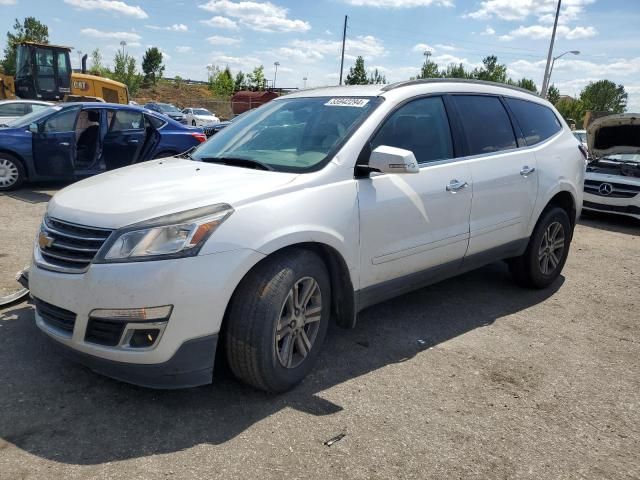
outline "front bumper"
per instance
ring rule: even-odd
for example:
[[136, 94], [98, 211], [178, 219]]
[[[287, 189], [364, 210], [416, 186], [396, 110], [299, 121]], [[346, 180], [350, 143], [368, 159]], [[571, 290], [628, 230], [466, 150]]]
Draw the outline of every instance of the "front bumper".
[[[157, 261], [107, 264], [91, 264], [86, 272], [79, 274], [60, 273], [42, 269], [33, 263], [29, 272], [29, 284], [32, 296], [48, 304], [75, 314], [74, 324], [65, 332], [36, 312], [36, 325], [66, 351], [72, 351], [72, 356], [105, 375], [151, 387], [154, 382], [141, 381], [137, 371], [173, 371], [175, 362], [183, 364], [183, 349], [192, 349], [191, 342], [197, 342], [204, 338], [215, 338], [219, 332], [227, 305], [237, 285], [251, 267], [264, 256], [250, 249], [238, 249], [230, 251], [187, 258]], [[123, 309], [152, 307], [173, 304], [173, 310], [159, 340], [152, 348], [129, 348], [105, 346], [93, 343], [86, 338], [90, 312], [96, 309]], [[191, 371], [202, 371], [213, 369], [214, 340], [206, 368], [199, 360]], [[162, 386], [165, 380], [160, 381], [159, 388], [173, 388], [196, 385], [188, 376], [182, 383], [176, 381], [174, 387]], [[132, 376], [121, 373], [128, 370]]]
[[594, 211], [629, 216], [640, 220], [640, 194], [632, 198], [614, 198], [592, 194], [585, 192], [583, 204], [583, 209], [589, 211]]

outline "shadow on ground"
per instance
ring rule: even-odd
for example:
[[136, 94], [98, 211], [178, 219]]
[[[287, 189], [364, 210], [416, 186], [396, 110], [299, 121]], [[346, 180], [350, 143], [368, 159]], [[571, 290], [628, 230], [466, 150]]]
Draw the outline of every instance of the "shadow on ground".
[[590, 212], [583, 211], [578, 223], [582, 225], [603, 230], [632, 235], [640, 235], [640, 220], [630, 217], [620, 215], [616, 215], [598, 212]]
[[362, 312], [357, 326], [354, 330], [331, 329], [318, 364], [310, 376], [295, 390], [284, 395], [274, 396], [255, 391], [224, 375], [212, 385], [184, 391], [156, 391], [135, 387], [102, 377], [57, 356], [35, 326], [31, 306], [23, 304], [0, 315], [0, 451], [9, 442], [26, 451], [40, 457], [70, 464], [97, 464], [182, 450], [203, 443], [220, 444], [235, 437], [253, 424], [286, 407], [297, 409], [319, 416], [332, 414], [342, 409], [341, 405], [328, 402], [316, 394], [336, 385], [394, 363], [406, 361], [418, 354], [429, 355], [428, 348], [480, 327], [489, 327], [500, 318], [542, 302], [561, 287], [563, 277], [551, 288], [544, 291], [523, 290], [513, 284], [504, 264], [494, 264], [477, 271], [392, 300]]

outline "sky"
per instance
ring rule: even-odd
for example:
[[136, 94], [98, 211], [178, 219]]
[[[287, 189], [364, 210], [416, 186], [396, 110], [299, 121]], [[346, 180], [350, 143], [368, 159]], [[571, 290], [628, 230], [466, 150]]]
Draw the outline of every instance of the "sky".
[[[279, 62], [276, 86], [297, 88], [337, 84], [344, 15], [348, 16], [345, 75], [357, 55], [363, 55], [367, 69], [377, 68], [390, 81], [404, 80], [417, 74], [428, 50], [439, 66], [462, 62], [468, 68], [478, 67], [483, 57], [493, 54], [508, 67], [508, 74], [514, 78], [529, 77], [541, 86], [557, 0], [164, 0], [0, 0], [0, 49], [6, 45], [4, 33], [12, 28], [14, 19], [32, 15], [49, 26], [50, 42], [75, 47], [71, 57], [75, 67], [79, 64], [80, 52], [88, 53], [99, 47], [108, 66], [124, 40], [127, 52], [140, 60], [146, 48], [156, 46], [164, 53], [165, 75], [200, 80], [206, 79], [208, 65], [229, 66], [234, 73], [239, 70], [250, 71], [257, 65], [264, 65], [266, 78], [273, 80], [275, 72], [274, 62]], [[589, 82], [605, 78], [624, 85], [629, 94], [628, 111], [640, 111], [640, 0], [563, 0], [554, 56], [569, 50], [580, 50], [580, 55], [567, 54], [556, 61], [552, 81], [563, 94], [574, 96]]]

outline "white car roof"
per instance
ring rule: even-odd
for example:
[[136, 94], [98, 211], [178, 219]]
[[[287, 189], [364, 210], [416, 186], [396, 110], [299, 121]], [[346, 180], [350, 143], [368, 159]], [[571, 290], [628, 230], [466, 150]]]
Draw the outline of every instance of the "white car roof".
[[34, 100], [13, 99], [11, 100], [0, 100], [0, 105], [7, 104], [20, 103], [33, 104], [40, 105], [44, 105], [48, 106], [53, 105], [53, 103], [44, 101]]

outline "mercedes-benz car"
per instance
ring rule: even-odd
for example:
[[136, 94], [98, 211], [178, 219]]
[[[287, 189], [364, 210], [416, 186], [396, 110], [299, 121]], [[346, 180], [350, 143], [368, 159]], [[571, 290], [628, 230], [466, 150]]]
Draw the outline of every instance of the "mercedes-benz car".
[[584, 189], [584, 211], [595, 211], [627, 216], [640, 219], [640, 114], [624, 114], [604, 117], [593, 122], [587, 130], [587, 137], [590, 154], [590, 162], [587, 167]]

